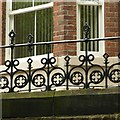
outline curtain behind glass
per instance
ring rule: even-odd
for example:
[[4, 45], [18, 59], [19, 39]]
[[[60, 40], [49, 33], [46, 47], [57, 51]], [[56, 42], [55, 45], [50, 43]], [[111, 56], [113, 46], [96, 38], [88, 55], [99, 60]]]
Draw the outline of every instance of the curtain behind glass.
[[[17, 32], [15, 42], [16, 44], [27, 43], [28, 41], [27, 37], [30, 33], [31, 34], [34, 36], [34, 21], [35, 23], [34, 18], [34, 12], [30, 12], [32, 13], [28, 13], [17, 15], [15, 15], [14, 20], [14, 27], [16, 34]], [[18, 47], [20, 48], [15, 48], [15, 58], [18, 58], [25, 57], [29, 56], [28, 48], [26, 47]], [[32, 54], [33, 56], [33, 53]]]
[[[53, 16], [52, 12], [53, 14], [53, 9], [51, 8], [47, 9], [45, 9], [43, 10], [37, 11], [37, 15], [36, 16], [37, 20], [36, 25], [37, 23], [36, 27], [37, 25], [36, 30], [37, 28], [36, 32], [37, 30], [36, 36], [37, 34], [36, 39], [37, 37], [36, 41], [39, 42], [45, 42], [52, 41], [53, 39]], [[47, 52], [47, 46], [37, 46], [36, 48], [37, 52], [36, 50], [37, 55], [42, 54], [46, 54]], [[52, 52], [52, 46], [50, 46], [50, 52]]]

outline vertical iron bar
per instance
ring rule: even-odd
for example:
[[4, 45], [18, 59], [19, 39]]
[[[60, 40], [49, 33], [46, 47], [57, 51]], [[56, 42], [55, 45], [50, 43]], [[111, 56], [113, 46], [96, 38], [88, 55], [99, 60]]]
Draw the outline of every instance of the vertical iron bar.
[[11, 79], [10, 92], [13, 92], [13, 68], [14, 64], [13, 59], [14, 45], [12, 43], [11, 46], [11, 74], [10, 79]]
[[27, 62], [28, 62], [29, 75], [28, 76], [29, 88], [29, 92], [31, 92], [31, 84], [32, 76], [31, 75], [32, 63], [33, 62], [31, 58], [29, 58]]
[[69, 63], [70, 57], [68, 56], [65, 57], [66, 65], [66, 90], [69, 90]]
[[50, 91], [50, 77], [49, 79], [50, 75], [50, 46], [51, 45], [47, 44], [47, 91]]
[[[28, 62], [29, 76], [28, 75], [29, 88], [28, 87], [29, 91], [30, 93], [31, 91], [31, 85], [32, 77], [31, 73], [32, 69], [32, 63], [33, 61], [30, 57], [27, 62]], [[34, 35], [30, 34], [28, 36], [28, 41], [29, 45], [28, 46], [29, 56], [32, 56], [32, 52], [33, 48], [32, 49], [33, 45], [32, 46], [33, 42], [33, 36]]]
[[[68, 79], [69, 79], [68, 66], [70, 66], [68, 64], [66, 65], [66, 90], [69, 90], [69, 82], [68, 82]], [[68, 62], [67, 62], [68, 63]]]
[[85, 68], [86, 72], [85, 77], [85, 84], [86, 82], [85, 87], [87, 90], [88, 86], [88, 39], [86, 39], [85, 44]]
[[109, 56], [106, 52], [103, 56], [105, 60], [104, 65], [105, 63], [105, 88], [108, 88], [108, 79], [107, 81], [108, 75], [108, 65], [109, 63], [108, 58]]
[[107, 64], [105, 64], [105, 88], [108, 88], [108, 84], [107, 77], [108, 76], [107, 69]]
[[85, 79], [85, 88], [87, 89], [89, 87], [88, 84], [88, 42], [89, 38], [90, 28], [88, 24], [87, 26], [87, 22], [85, 26], [83, 26], [83, 31], [85, 35], [85, 72], [86, 70]]
[[9, 34], [10, 40], [11, 40], [10, 44], [11, 50], [11, 65], [10, 63], [11, 71], [10, 78], [11, 82], [10, 87], [10, 91], [8, 92], [13, 92], [13, 72], [14, 62], [13, 58], [14, 52], [14, 41], [16, 33], [12, 30], [11, 31]]
[[29, 92], [31, 92], [31, 64], [29, 64]]

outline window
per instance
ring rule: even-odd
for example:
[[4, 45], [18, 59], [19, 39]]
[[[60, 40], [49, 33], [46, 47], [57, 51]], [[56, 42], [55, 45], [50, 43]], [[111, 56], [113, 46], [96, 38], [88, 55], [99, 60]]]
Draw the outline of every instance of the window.
[[[78, 18], [77, 25], [77, 35], [78, 39], [82, 39], [84, 38], [83, 27], [86, 23], [90, 26], [90, 36], [88, 37], [93, 38], [105, 37], [104, 36], [104, 5], [103, 7], [104, 3], [103, 0], [78, 0], [77, 11], [77, 20]], [[95, 54], [99, 56], [100, 55], [104, 52], [104, 42], [100, 42], [94, 41], [96, 42], [89, 42], [88, 47], [89, 53], [91, 53], [91, 51], [94, 55]], [[79, 54], [81, 54], [84, 50], [85, 52], [85, 45], [84, 43], [80, 43], [77, 45], [78, 53]]]
[[[15, 42], [16, 44], [27, 43], [28, 41], [27, 36], [30, 34], [34, 35], [33, 36], [33, 42], [43, 42], [52, 41], [53, 39], [53, 2], [43, 2], [40, 0], [26, 0], [23, 2], [17, 2], [17, 0], [12, 1], [12, 0], [7, 2], [7, 8], [6, 6], [7, 17], [6, 15], [7, 20], [6, 24], [7, 30], [7, 34], [6, 35], [13, 29], [16, 33], [16, 37]], [[28, 48], [26, 47], [18, 47], [20, 48], [15, 48], [14, 57], [17, 58], [28, 57], [29, 55]], [[46, 46], [34, 46], [33, 50], [32, 55], [33, 56], [44, 54], [46, 54]], [[9, 38], [7, 37], [7, 41], [8, 45]], [[51, 47], [51, 51], [52, 53], [52, 49]]]

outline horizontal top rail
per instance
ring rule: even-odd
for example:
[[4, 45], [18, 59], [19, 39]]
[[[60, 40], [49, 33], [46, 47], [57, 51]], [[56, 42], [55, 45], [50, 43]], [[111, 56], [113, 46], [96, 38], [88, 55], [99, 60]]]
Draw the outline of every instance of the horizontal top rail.
[[120, 36], [116, 36], [118, 37], [111, 37], [99, 38], [87, 39], [89, 38], [84, 39], [74, 40], [65, 40], [57, 41], [43, 42], [32, 43], [31, 41], [31, 43], [27, 42], [29, 43], [17, 44], [4, 45], [0, 45], [0, 48], [11, 48], [11, 46], [14, 47], [12, 46], [17, 47], [23, 47], [31, 45], [31, 46], [42, 45], [46, 45], [55, 44], [68, 43], [80, 42], [93, 41], [103, 41], [114, 40], [119, 39], [120, 41]]

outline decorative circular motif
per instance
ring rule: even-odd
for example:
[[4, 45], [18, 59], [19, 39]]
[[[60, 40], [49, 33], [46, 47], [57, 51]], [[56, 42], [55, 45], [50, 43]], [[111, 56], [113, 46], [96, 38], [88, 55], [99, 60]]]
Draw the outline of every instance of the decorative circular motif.
[[109, 56], [106, 52], [103, 56], [103, 57], [107, 59]]
[[8, 77], [0, 77], [0, 89], [4, 89], [8, 87], [9, 82], [7, 78]]
[[6, 60], [5, 62], [5, 66], [8, 67], [10, 67], [11, 63], [9, 60]]
[[46, 58], [42, 58], [41, 61], [42, 64], [47, 64], [47, 59]]
[[34, 61], [30, 58], [27, 60], [28, 64], [30, 64]]
[[111, 81], [115, 83], [116, 83], [120, 82], [120, 70], [118, 69], [114, 69], [114, 71], [113, 69], [109, 75], [110, 82]]
[[61, 86], [64, 82], [65, 81], [65, 77], [60, 73], [56, 73], [52, 76], [51, 80], [52, 78], [51, 82], [52, 80], [53, 85], [57, 86]]
[[19, 61], [18, 60], [14, 60], [14, 65], [17, 66], [19, 65]]
[[83, 76], [81, 72], [75, 72], [71, 75], [70, 82], [73, 84], [78, 85], [82, 83], [83, 81]]
[[70, 62], [70, 57], [68, 55], [63, 59], [68, 62], [69, 60]]
[[56, 61], [57, 60], [53, 57], [51, 57], [50, 60], [50, 64], [54, 64]]
[[79, 61], [84, 62], [85, 60], [85, 56], [84, 55], [80, 55], [79, 57]]
[[13, 39], [14, 39], [16, 34], [12, 29], [10, 33], [9, 32], [9, 37]]
[[38, 74], [36, 75], [35, 75], [32, 82], [34, 86], [39, 87], [43, 86], [45, 83], [45, 78], [42, 74]]
[[96, 70], [94, 71], [90, 74], [90, 79], [92, 83], [97, 84], [103, 81], [104, 77], [101, 71]]
[[94, 59], [94, 55], [90, 54], [88, 57], [89, 62], [90, 61], [93, 61]]
[[27, 80], [25, 76], [23, 75], [18, 75], [15, 79], [15, 86], [19, 88], [22, 88], [26, 86], [27, 84]]

